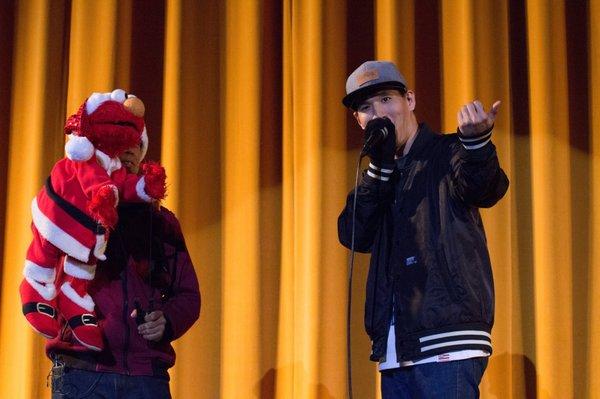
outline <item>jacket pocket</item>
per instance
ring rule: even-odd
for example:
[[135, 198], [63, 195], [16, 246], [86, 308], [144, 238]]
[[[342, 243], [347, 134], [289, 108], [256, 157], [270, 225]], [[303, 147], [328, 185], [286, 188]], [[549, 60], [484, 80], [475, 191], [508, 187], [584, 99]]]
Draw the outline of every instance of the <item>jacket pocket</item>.
[[445, 287], [453, 302], [460, 303], [463, 296], [461, 293], [463, 291], [458, 283], [458, 276], [450, 270], [446, 255], [443, 247], [439, 247], [436, 252], [436, 256], [438, 265], [438, 269]]

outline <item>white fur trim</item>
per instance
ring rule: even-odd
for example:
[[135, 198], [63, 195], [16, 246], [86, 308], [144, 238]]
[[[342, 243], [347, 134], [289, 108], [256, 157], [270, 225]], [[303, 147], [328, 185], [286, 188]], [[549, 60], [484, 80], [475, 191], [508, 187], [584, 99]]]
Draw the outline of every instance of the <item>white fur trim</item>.
[[90, 265], [80, 262], [73, 258], [66, 256], [64, 263], [64, 270], [65, 274], [82, 279], [87, 280], [93, 280], [95, 275], [96, 265]]
[[147, 194], [146, 195], [145, 189], [145, 179], [143, 176], [136, 184], [136, 192], [140, 199], [144, 200], [146, 202], [150, 202], [154, 199]]
[[89, 260], [89, 249], [59, 227], [55, 224], [42, 213], [38, 206], [36, 197], [34, 198], [31, 205], [33, 222], [41, 235], [55, 246], [65, 253], [74, 257], [81, 261], [86, 262]]
[[87, 137], [75, 135], [76, 134], [68, 134], [69, 138], [65, 146], [65, 152], [67, 157], [72, 160], [75, 161], [85, 162], [92, 158], [94, 154], [94, 148], [93, 144], [89, 141]]
[[87, 99], [86, 104], [86, 110], [88, 115], [92, 114], [101, 104], [111, 99], [110, 95], [112, 94], [110, 93], [99, 93], [95, 92]]
[[140, 162], [144, 159], [147, 152], [148, 146], [148, 136], [146, 127], [145, 125], [142, 132], [141, 141], [142, 142]]
[[40, 282], [47, 283], [53, 283], [56, 277], [56, 271], [54, 267], [49, 267], [49, 268], [41, 266], [29, 260], [25, 260], [25, 266], [23, 272], [24, 277], [28, 277]]
[[95, 154], [98, 161], [102, 167], [106, 171], [109, 176], [115, 171], [121, 168], [122, 166], [120, 159], [117, 157], [111, 158], [105, 153], [99, 150], [96, 150]]
[[106, 260], [106, 256], [104, 254], [107, 244], [105, 237], [103, 234], [99, 234], [101, 235], [96, 235], [96, 244], [94, 248], [93, 254], [97, 259], [102, 261]]
[[114, 89], [110, 94], [110, 99], [117, 102], [122, 103], [127, 99], [127, 94], [124, 90], [120, 89]]
[[45, 285], [38, 282], [32, 278], [26, 276], [25, 279], [35, 291], [39, 293], [46, 301], [52, 301], [56, 296], [56, 289], [54, 283], [46, 283]]
[[79, 306], [83, 308], [89, 312], [93, 312], [95, 305], [90, 295], [86, 294], [82, 297], [71, 287], [70, 282], [66, 282], [61, 286], [61, 290], [66, 297]]

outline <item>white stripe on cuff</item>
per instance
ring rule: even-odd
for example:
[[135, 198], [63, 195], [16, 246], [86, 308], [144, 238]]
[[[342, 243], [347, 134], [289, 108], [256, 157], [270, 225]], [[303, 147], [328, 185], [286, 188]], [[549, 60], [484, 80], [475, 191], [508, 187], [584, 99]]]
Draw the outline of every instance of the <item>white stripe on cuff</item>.
[[380, 176], [375, 174], [369, 170], [368, 169], [367, 173], [370, 177], [383, 181], [388, 181], [389, 179], [389, 177], [384, 176]]
[[492, 131], [491, 131], [488, 133], [483, 135], [477, 136], [459, 136], [459, 138], [463, 143], [466, 142], [472, 142], [481, 140], [487, 138], [491, 137], [492, 133]]
[[453, 346], [466, 345], [475, 345], [473, 344], [489, 346], [491, 348], [492, 346], [490, 342], [485, 340], [459, 340], [457, 341], [453, 341], [440, 343], [422, 347], [420, 352], [425, 352], [431, 350], [443, 347]]
[[468, 150], [473, 150], [481, 148], [491, 141], [491, 138], [489, 138], [484, 142], [479, 144], [473, 145], [466, 145], [463, 143], [464, 148]]
[[445, 333], [441, 333], [422, 337], [418, 340], [421, 342], [424, 342], [443, 338], [457, 336], [474, 335], [478, 335], [485, 336], [491, 339], [491, 334], [484, 331], [476, 330], [462, 330], [460, 331], [454, 331]]
[[370, 162], [369, 165], [369, 167], [377, 171], [381, 171], [382, 173], [391, 174], [393, 171], [393, 169], [386, 169], [377, 167], [377, 166]]

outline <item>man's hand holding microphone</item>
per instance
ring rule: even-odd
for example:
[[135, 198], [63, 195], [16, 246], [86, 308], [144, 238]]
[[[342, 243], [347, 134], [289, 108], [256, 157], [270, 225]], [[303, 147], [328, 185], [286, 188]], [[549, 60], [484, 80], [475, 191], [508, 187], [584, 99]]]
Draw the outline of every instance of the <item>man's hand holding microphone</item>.
[[373, 160], [379, 161], [379, 163], [393, 163], [396, 150], [396, 142], [395, 125], [386, 117], [381, 118], [375, 118], [368, 122], [365, 129], [365, 142], [362, 153], [363, 155], [367, 155]]
[[395, 125], [386, 117], [381, 118], [376, 118], [369, 121], [365, 128], [365, 143], [360, 155], [368, 155], [371, 160], [367, 174], [376, 179], [383, 181], [388, 181], [393, 171], [396, 151], [396, 140]]

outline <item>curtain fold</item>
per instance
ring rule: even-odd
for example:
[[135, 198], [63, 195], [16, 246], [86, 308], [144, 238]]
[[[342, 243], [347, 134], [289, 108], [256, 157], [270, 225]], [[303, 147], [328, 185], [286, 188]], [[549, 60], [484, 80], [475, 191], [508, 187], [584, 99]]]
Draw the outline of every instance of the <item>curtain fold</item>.
[[393, 61], [414, 90], [415, 80], [415, 25], [417, 22], [415, 16], [415, 0], [377, 0], [375, 3], [375, 20], [376, 34], [375, 38], [376, 46], [376, 59]]
[[225, 2], [223, 64], [224, 78], [222, 92], [221, 119], [223, 130], [221, 167], [224, 172], [222, 179], [223, 231], [222, 266], [222, 315], [221, 338], [226, 344], [221, 346], [221, 379], [234, 382], [221, 384], [221, 397], [255, 397], [257, 389], [256, 384], [260, 377], [260, 347], [259, 343], [260, 325], [260, 314], [259, 217], [260, 186], [259, 182], [260, 108], [260, 57], [258, 57], [260, 45], [260, 3], [232, 0]]
[[221, 2], [216, 0], [202, 4], [194, 0], [174, 0], [166, 2], [165, 21], [164, 76], [162, 96], [162, 132], [149, 146], [161, 146], [161, 161], [166, 170], [168, 187], [165, 205], [175, 213], [180, 221], [188, 249], [199, 278], [202, 298], [201, 316], [195, 327], [174, 343], [178, 361], [171, 372], [171, 389], [173, 397], [187, 398], [196, 397], [216, 398], [220, 396], [221, 378], [221, 307], [222, 225], [221, 179], [224, 170], [221, 166], [221, 119], [219, 114], [221, 93], [220, 20], [222, 13]]
[[108, 92], [119, 87], [129, 87], [129, 54], [131, 31], [131, 24], [126, 22], [126, 17], [131, 14], [131, 1], [119, 2], [112, 0], [100, 2], [76, 1], [72, 3], [69, 39], [70, 39], [69, 56], [69, 78], [67, 108], [67, 112], [74, 113], [85, 99], [93, 92]]
[[321, 213], [320, 202], [322, 187], [318, 177], [322, 161], [320, 132], [323, 121], [321, 88], [323, 81], [323, 49], [321, 40], [323, 11], [320, 1], [284, 1], [283, 49], [284, 69], [283, 150], [283, 174], [284, 182], [289, 179], [289, 184], [284, 183], [282, 218], [282, 277], [280, 289], [282, 307], [278, 348], [278, 362], [281, 370], [276, 381], [278, 398], [291, 397], [315, 398], [317, 393], [319, 321], [321, 317], [319, 273], [321, 245]]
[[[591, 233], [588, 239], [591, 259], [589, 271], [584, 275], [588, 280], [588, 311], [586, 315], [587, 321], [588, 337], [585, 342], [589, 362], [585, 367], [587, 378], [585, 394], [591, 398], [598, 397], [600, 390], [600, 360], [597, 355], [600, 351], [600, 289], [600, 244], [600, 213], [597, 206], [592, 206], [590, 219]], [[589, 23], [590, 31], [590, 40], [589, 44], [590, 52], [590, 101], [589, 108], [591, 120], [591, 154], [590, 158], [591, 174], [591, 188], [592, 204], [597, 204], [600, 199], [600, 118], [596, 111], [600, 105], [600, 27], [596, 24]], [[589, 21], [599, 20], [600, 16], [600, 2], [594, 0], [590, 2]]]
[[4, 379], [0, 386], [0, 397], [39, 397], [43, 395], [48, 368], [43, 349], [43, 339], [31, 330], [21, 313], [18, 289], [21, 280], [25, 253], [31, 239], [31, 231], [29, 227], [31, 199], [36, 195], [55, 160], [61, 157], [64, 140], [62, 128], [64, 122], [66, 90], [64, 55], [64, 39], [67, 26], [65, 2], [56, 2], [53, 8], [45, 1], [18, 2], [15, 12], [15, 44], [13, 64], [10, 127], [7, 133], [9, 141], [7, 183], [3, 190], [6, 200], [4, 247], [2, 274], [0, 337], [0, 372]]
[[[321, 210], [320, 218], [321, 230], [320, 235], [317, 239], [321, 241], [319, 277], [320, 291], [316, 294], [321, 297], [318, 341], [317, 346], [319, 348], [317, 398], [344, 397], [346, 390], [346, 366], [347, 358], [345, 346], [346, 322], [345, 310], [347, 300], [341, 300], [341, 294], [347, 292], [347, 253], [339, 244], [337, 238], [337, 217], [345, 201], [347, 174], [340, 173], [346, 166], [346, 112], [340, 105], [340, 88], [345, 86], [345, 71], [341, 66], [346, 65], [346, 46], [345, 39], [347, 30], [344, 12], [347, 6], [346, 2], [327, 0], [323, 6], [323, 28], [326, 33], [322, 38], [323, 54], [322, 67], [323, 71], [322, 96], [322, 119], [320, 129], [321, 140], [320, 145], [321, 156], [320, 167], [315, 178], [319, 180], [322, 187], [321, 196], [317, 200]], [[305, 188], [311, 196], [314, 180]], [[352, 350], [359, 343], [352, 341]], [[296, 136], [302, 132], [295, 131]], [[315, 223], [307, 220], [307, 224]]]
[[528, 35], [531, 39], [528, 46], [529, 55], [532, 196], [533, 208], [533, 251], [535, 314], [536, 357], [535, 361], [538, 378], [538, 394], [542, 397], [549, 395], [560, 397], [573, 397], [573, 359], [572, 302], [573, 298], [572, 285], [571, 209], [569, 197], [571, 188], [570, 171], [571, 151], [569, 147], [568, 112], [568, 98], [565, 39], [564, 4], [558, 3], [552, 5], [541, 1], [527, 1], [527, 23]]
[[[502, 102], [493, 137], [502, 166], [512, 182], [508, 194], [494, 208], [482, 211], [495, 276], [496, 316], [492, 339], [495, 349], [480, 388], [483, 398], [600, 398], [600, 288], [599, 217], [595, 206], [600, 196], [600, 123], [595, 111], [600, 103], [599, 31], [600, 6], [596, 0], [586, 3], [563, 1], [500, 2], [467, 0], [326, 0], [204, 1], [184, 0], [9, 1], [0, 11], [0, 30], [11, 44], [1, 44], [0, 86], [7, 93], [0, 100], [0, 132], [6, 171], [0, 182], [1, 223], [0, 398], [49, 398], [46, 377], [51, 366], [43, 351], [43, 340], [31, 331], [21, 314], [18, 292], [26, 249], [30, 241], [30, 204], [54, 162], [63, 156], [65, 116], [72, 114], [91, 92], [123, 88], [141, 97], [146, 104], [151, 159], [160, 160], [167, 170], [168, 196], [163, 204], [177, 214], [202, 288], [201, 319], [176, 343], [177, 365], [170, 371], [173, 398], [345, 398], [346, 362], [347, 251], [337, 241], [337, 218], [352, 184], [362, 135], [351, 114], [341, 106], [346, 76], [362, 62], [374, 58], [396, 61], [417, 97], [416, 117], [445, 132], [455, 131], [459, 106], [478, 98], [488, 110], [496, 99]], [[354, 397], [380, 397], [377, 367], [368, 360], [370, 346], [362, 322], [368, 256], [359, 254], [355, 260], [351, 329]]]

